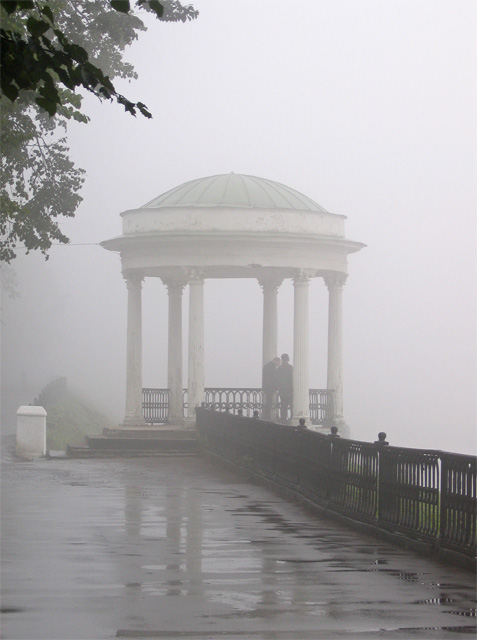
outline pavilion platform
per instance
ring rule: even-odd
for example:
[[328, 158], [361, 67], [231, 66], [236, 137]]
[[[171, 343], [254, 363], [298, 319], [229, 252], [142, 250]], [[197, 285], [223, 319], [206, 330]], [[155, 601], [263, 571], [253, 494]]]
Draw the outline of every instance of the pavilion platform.
[[103, 429], [102, 435], [94, 436], [85, 436], [85, 444], [81, 446], [68, 445], [66, 449], [66, 456], [74, 458], [117, 456], [177, 455], [191, 455], [197, 452], [199, 443], [197, 431], [193, 428], [189, 428], [182, 425], [173, 425], [165, 424], [160, 426], [130, 427], [121, 426]]

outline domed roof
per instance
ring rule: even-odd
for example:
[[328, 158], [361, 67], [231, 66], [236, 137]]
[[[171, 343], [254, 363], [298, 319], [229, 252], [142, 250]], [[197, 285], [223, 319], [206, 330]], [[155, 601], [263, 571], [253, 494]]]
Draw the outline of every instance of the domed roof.
[[212, 176], [193, 180], [180, 185], [155, 198], [140, 208], [200, 207], [214, 207], [281, 209], [311, 211], [327, 213], [325, 209], [308, 197], [289, 187], [277, 182], [253, 176], [232, 173]]

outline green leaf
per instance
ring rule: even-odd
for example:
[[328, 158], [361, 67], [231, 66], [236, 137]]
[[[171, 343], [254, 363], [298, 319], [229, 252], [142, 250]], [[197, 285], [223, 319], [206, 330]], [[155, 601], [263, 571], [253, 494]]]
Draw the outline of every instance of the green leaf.
[[27, 20], [27, 28], [30, 34], [34, 37], [40, 37], [50, 29], [50, 25], [43, 20], [38, 20], [30, 15]]
[[136, 0], [136, 3], [139, 8], [148, 7], [151, 11], [155, 13], [158, 18], [162, 17], [164, 13], [164, 7], [159, 0]]
[[55, 103], [60, 105], [61, 101], [53, 80], [47, 72], [44, 77], [44, 86], [39, 89], [39, 94], [50, 102]]
[[110, 4], [112, 8], [119, 12], [121, 12], [127, 14], [129, 13], [131, 8], [129, 0], [110, 0]]
[[15, 101], [19, 94], [19, 92], [16, 86], [11, 83], [2, 82], [2, 86], [1, 87], [2, 91], [6, 97], [10, 99], [13, 103]]
[[36, 104], [46, 111], [50, 117], [54, 116], [55, 115], [57, 110], [57, 106], [58, 106], [56, 102], [53, 102], [43, 97], [37, 97], [35, 100]]
[[142, 115], [149, 119], [152, 118], [152, 115], [145, 104], [141, 102], [138, 102], [136, 106], [138, 108]]
[[56, 36], [58, 39], [58, 40], [63, 47], [66, 45], [68, 45], [68, 41], [63, 32], [59, 29], [54, 29], [53, 32]]
[[154, 11], [159, 18], [163, 16], [164, 10], [164, 6], [157, 0], [150, 0], [149, 3], [150, 8]]
[[88, 54], [84, 48], [76, 44], [72, 43], [64, 43], [63, 47], [66, 53], [71, 56], [74, 60], [82, 64], [88, 62]]
[[18, 6], [18, 9], [23, 10], [33, 9], [35, 8], [34, 1], [32, 0], [18, 0], [14, 3]]
[[17, 10], [17, 2], [13, 0], [2, 0], [1, 3], [2, 8], [6, 11], [9, 16]]
[[50, 22], [53, 25], [55, 21], [54, 18], [53, 13], [50, 7], [49, 6], [45, 6], [40, 9], [41, 13], [46, 16], [46, 17]]

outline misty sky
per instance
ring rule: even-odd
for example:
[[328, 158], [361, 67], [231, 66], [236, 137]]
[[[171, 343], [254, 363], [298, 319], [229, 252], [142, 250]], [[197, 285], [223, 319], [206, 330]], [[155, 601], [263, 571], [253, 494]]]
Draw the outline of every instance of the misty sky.
[[[127, 116], [120, 107], [88, 97], [85, 102], [92, 123], [72, 125], [69, 138], [73, 160], [87, 171], [82, 204], [74, 220], [61, 223], [73, 246], [52, 248], [50, 261], [31, 255], [15, 263], [20, 298], [5, 301], [2, 346], [4, 388], [23, 379], [40, 387], [55, 375], [66, 375], [75, 386], [121, 421], [124, 410], [126, 331], [126, 288], [120, 272], [120, 258], [96, 245], [102, 240], [121, 234], [119, 212], [142, 205], [166, 190], [191, 179], [234, 171], [279, 181], [307, 195], [329, 211], [346, 215], [346, 237], [368, 247], [349, 257], [349, 276], [344, 291], [344, 412], [354, 438], [373, 441], [380, 430], [387, 431], [390, 444], [474, 452], [476, 415], [476, 46], [477, 4], [472, 0], [196, 0], [200, 18], [189, 24], [161, 24], [146, 16], [149, 29], [125, 55], [139, 73], [138, 81], [117, 84], [129, 98], [144, 101], [154, 115], [153, 121]], [[262, 293], [255, 280], [206, 281], [206, 386], [259, 386], [261, 377]], [[144, 386], [166, 386], [167, 291], [160, 281], [147, 280], [143, 288]], [[326, 387], [327, 289], [319, 278], [310, 287], [311, 387]], [[293, 286], [286, 281], [279, 292], [279, 351], [293, 352]], [[187, 318], [187, 289], [183, 309]]]

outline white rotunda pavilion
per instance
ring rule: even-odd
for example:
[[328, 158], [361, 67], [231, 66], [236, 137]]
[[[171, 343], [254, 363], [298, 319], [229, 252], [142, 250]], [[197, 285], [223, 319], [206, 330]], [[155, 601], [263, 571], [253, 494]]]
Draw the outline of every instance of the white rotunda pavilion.
[[263, 291], [263, 364], [277, 355], [277, 292], [284, 279], [291, 278], [294, 284], [293, 401], [293, 421], [309, 417], [308, 333], [308, 292], [311, 278], [323, 278], [329, 292], [327, 386], [333, 393], [334, 419], [336, 425], [345, 429], [343, 412], [342, 307], [342, 291], [347, 275], [347, 256], [366, 245], [345, 239], [345, 216], [331, 213], [306, 196], [280, 183], [248, 175], [231, 173], [197, 179], [180, 185], [140, 207], [122, 212], [122, 236], [101, 242], [104, 249], [120, 252], [123, 276], [126, 281], [128, 293], [126, 390], [126, 410], [123, 427], [145, 427], [142, 409], [142, 340], [141, 297], [142, 281], [147, 277], [159, 277], [167, 288], [169, 297], [168, 326], [168, 361], [169, 423], [183, 425], [182, 318], [182, 297], [185, 286], [189, 286], [188, 367], [188, 401], [187, 422], [193, 425], [196, 407], [202, 404], [204, 392], [204, 283], [207, 278], [255, 278]]

